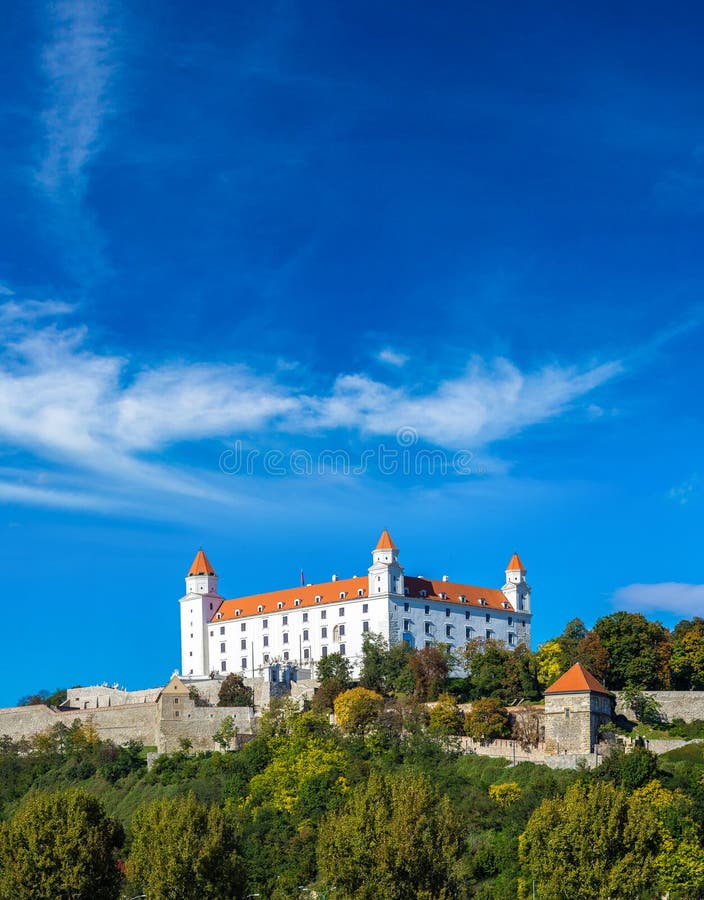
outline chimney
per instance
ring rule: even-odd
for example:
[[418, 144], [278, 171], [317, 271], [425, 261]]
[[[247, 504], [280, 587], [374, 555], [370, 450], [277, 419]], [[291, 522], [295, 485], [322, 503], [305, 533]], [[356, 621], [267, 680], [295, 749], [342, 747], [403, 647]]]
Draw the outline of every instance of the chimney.
[[442, 577], [442, 581], [444, 582], [448, 582], [449, 580], [449, 576], [447, 575], [443, 575]]
[[339, 579], [338, 578], [337, 574], [333, 574], [330, 579], [334, 582], [335, 582]]

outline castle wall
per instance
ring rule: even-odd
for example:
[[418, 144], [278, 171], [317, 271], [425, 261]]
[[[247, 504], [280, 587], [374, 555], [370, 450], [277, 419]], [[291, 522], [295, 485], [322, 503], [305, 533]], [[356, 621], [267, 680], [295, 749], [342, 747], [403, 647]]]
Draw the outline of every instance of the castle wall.
[[[704, 691], [643, 691], [645, 695], [654, 697], [660, 706], [662, 713], [669, 723], [675, 718], [680, 718], [687, 722], [691, 722], [697, 719], [704, 720]], [[616, 713], [633, 719], [633, 711], [623, 706], [621, 702], [621, 693], [617, 694]]]

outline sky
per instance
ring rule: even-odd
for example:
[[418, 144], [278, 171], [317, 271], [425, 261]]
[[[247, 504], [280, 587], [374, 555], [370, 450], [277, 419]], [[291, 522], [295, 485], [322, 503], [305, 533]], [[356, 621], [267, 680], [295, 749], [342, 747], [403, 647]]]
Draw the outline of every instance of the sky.
[[572, 10], [549, 4], [270, 2], [205, 3], [66, 0], [4, 8], [0, 112], [0, 543], [4, 576], [1, 705], [40, 689], [108, 682], [134, 689], [165, 683], [179, 664], [178, 602], [194, 552], [205, 547], [227, 598], [298, 584], [365, 573], [380, 530], [389, 528], [407, 572], [500, 588], [511, 553], [520, 552], [533, 588], [534, 644], [546, 641], [577, 615], [588, 625], [619, 608], [642, 612], [669, 625], [704, 611], [701, 535], [703, 501], [704, 167], [704, 12], [698, 4], [595, 4]]

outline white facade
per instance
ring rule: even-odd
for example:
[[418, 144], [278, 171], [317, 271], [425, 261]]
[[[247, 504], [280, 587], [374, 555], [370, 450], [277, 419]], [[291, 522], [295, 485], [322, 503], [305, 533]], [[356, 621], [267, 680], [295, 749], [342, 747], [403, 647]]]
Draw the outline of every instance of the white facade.
[[239, 672], [250, 677], [274, 662], [289, 662], [307, 669], [329, 653], [340, 653], [350, 659], [355, 677], [359, 673], [365, 632], [381, 634], [390, 646], [404, 640], [416, 648], [437, 643], [458, 650], [469, 640], [492, 638], [514, 648], [521, 643], [530, 646], [530, 588], [525, 581], [526, 571], [515, 553], [505, 573], [507, 581], [502, 589], [477, 587], [448, 581], [405, 576], [398, 560], [399, 551], [385, 531], [372, 553], [372, 564], [366, 577], [338, 580], [225, 601], [218, 593], [218, 580], [203, 551], [199, 551], [186, 579], [186, 594], [181, 600], [182, 676], [204, 677], [211, 673]]

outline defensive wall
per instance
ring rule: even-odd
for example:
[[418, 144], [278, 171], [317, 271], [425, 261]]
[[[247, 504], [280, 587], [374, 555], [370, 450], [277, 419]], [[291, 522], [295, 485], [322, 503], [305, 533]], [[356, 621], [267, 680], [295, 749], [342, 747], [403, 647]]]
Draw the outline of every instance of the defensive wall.
[[[663, 716], [669, 722], [676, 718], [680, 718], [687, 722], [691, 722], [698, 719], [704, 721], [704, 691], [643, 691], [644, 695], [654, 698], [659, 705]], [[617, 693], [616, 714], [632, 717], [632, 712], [629, 707], [624, 707], [621, 701], [621, 693]]]

